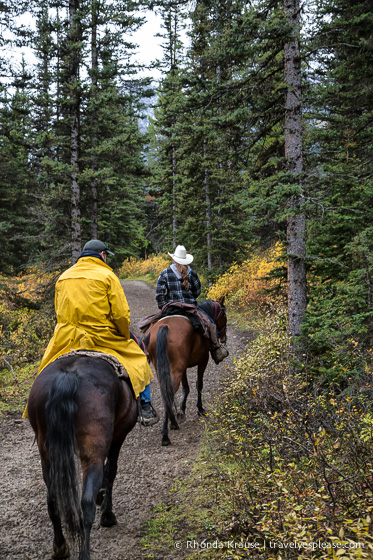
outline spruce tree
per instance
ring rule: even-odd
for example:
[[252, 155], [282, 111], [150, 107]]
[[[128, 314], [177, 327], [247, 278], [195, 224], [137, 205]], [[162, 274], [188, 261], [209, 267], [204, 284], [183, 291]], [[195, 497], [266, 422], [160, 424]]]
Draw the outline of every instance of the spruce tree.
[[166, 2], [158, 7], [158, 11], [162, 18], [164, 32], [158, 35], [163, 38], [163, 59], [156, 64], [162, 73], [151, 131], [151, 170], [152, 174], [151, 193], [157, 202], [160, 219], [168, 234], [163, 239], [162, 248], [175, 247], [179, 242], [179, 230], [183, 215], [180, 211], [180, 176], [179, 167], [180, 163], [178, 151], [179, 143], [177, 128], [180, 115], [178, 111], [182, 94], [181, 78], [183, 62], [183, 45], [181, 39], [185, 15], [181, 10], [177, 3]]
[[[360, 375], [364, 372], [363, 350], [370, 347], [373, 323], [372, 294], [372, 265], [373, 237], [371, 209], [372, 192], [372, 110], [373, 102], [370, 70], [372, 63], [371, 33], [373, 18], [371, 3], [366, 1], [348, 2], [344, 0], [333, 2], [316, 2], [314, 25], [312, 29], [312, 53], [316, 53], [314, 69], [308, 92], [309, 120], [307, 139], [308, 151], [307, 164], [311, 171], [307, 185], [309, 222], [308, 245], [310, 275], [314, 277], [306, 329], [309, 345], [315, 357], [320, 356], [318, 367], [329, 381], [345, 380], [347, 375]], [[360, 352], [351, 352], [355, 343], [359, 345]]]
[[287, 220], [288, 285], [288, 309], [289, 331], [292, 341], [292, 345], [298, 358], [302, 359], [304, 352], [298, 340], [301, 333], [301, 326], [304, 320], [307, 305], [306, 292], [306, 271], [305, 267], [306, 247], [306, 223], [304, 207], [304, 190], [302, 176], [304, 170], [303, 155], [301, 67], [300, 42], [300, 4], [298, 0], [284, 0], [284, 9], [286, 20], [291, 31], [289, 37], [284, 46], [284, 68], [286, 91], [284, 125], [284, 141], [286, 170], [289, 175], [289, 182], [294, 185], [289, 201], [290, 214]]
[[24, 60], [18, 75], [11, 84], [15, 91], [12, 96], [4, 97], [0, 115], [0, 136], [1, 146], [0, 169], [0, 231], [6, 258], [2, 259], [1, 271], [7, 273], [16, 272], [27, 263], [35, 247], [32, 241], [35, 233], [34, 225], [28, 216], [28, 209], [33, 203], [33, 192], [35, 176], [32, 164], [32, 156], [33, 134], [31, 118], [31, 104], [30, 83], [31, 77], [27, 71]]

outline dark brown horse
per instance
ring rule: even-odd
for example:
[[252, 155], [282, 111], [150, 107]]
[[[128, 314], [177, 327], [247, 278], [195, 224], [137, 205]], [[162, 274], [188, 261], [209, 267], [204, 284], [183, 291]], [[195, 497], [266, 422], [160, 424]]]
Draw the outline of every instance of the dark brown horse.
[[[112, 489], [117, 470], [117, 462], [120, 449], [127, 435], [135, 426], [138, 415], [137, 403], [131, 386], [124, 380], [119, 378], [110, 364], [102, 359], [88, 356], [63, 356], [47, 366], [34, 381], [28, 400], [28, 413], [30, 422], [35, 434], [41, 459], [43, 476], [47, 489], [48, 512], [54, 528], [53, 559], [70, 558], [69, 548], [63, 534], [61, 521], [65, 523], [71, 540], [78, 549], [80, 560], [89, 560], [90, 533], [96, 510], [96, 503], [101, 502], [101, 526], [112, 526], [117, 522], [112, 510]], [[79, 455], [83, 476], [82, 489], [80, 498], [75, 462], [75, 454]]]
[[[209, 353], [210, 345], [209, 341], [195, 330], [187, 317], [175, 315], [170, 315], [162, 319], [152, 326], [144, 339], [150, 359], [157, 374], [165, 410], [165, 414], [162, 432], [162, 445], [166, 446], [171, 444], [168, 434], [168, 419], [171, 429], [179, 429], [176, 417], [184, 418], [187, 398], [190, 391], [187, 376], [187, 369], [197, 365], [197, 408], [200, 415], [205, 414], [202, 402], [203, 376], [209, 360]], [[226, 342], [226, 329], [227, 321], [224, 304], [224, 298], [218, 301], [209, 300], [198, 304], [199, 308], [206, 313], [215, 324], [219, 338], [222, 343]], [[175, 414], [174, 396], [179, 388], [181, 382], [183, 389], [183, 394], [179, 411]]]

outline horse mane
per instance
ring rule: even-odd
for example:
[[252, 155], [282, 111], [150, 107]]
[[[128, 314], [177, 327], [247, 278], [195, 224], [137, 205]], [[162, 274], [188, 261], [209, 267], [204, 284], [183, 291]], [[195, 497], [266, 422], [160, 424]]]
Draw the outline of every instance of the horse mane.
[[213, 318], [214, 311], [213, 302], [212, 300], [204, 300], [206, 301], [198, 302], [197, 308], [198, 307], [199, 308], [206, 313], [212, 318]]

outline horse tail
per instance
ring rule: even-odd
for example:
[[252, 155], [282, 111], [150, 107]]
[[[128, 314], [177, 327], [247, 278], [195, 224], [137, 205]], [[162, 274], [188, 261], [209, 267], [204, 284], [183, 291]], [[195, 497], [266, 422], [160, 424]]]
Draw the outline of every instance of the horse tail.
[[78, 392], [80, 385], [80, 379], [75, 372], [59, 371], [55, 377], [51, 386], [45, 408], [46, 414], [47, 440], [50, 467], [49, 476], [49, 489], [59, 515], [65, 522], [71, 538], [81, 547], [84, 533], [82, 512], [80, 504], [78, 480], [75, 463], [75, 450], [76, 446], [75, 433], [75, 423], [78, 406]]
[[174, 389], [172, 381], [169, 361], [167, 355], [167, 344], [168, 326], [165, 325], [160, 327], [157, 334], [156, 349], [156, 366], [160, 388], [161, 393], [165, 408], [172, 423], [177, 423], [174, 412]]

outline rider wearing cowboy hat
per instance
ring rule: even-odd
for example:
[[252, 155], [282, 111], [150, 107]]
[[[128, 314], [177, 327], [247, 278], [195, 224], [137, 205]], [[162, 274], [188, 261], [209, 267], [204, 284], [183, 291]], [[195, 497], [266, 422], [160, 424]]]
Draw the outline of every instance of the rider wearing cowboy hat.
[[[188, 265], [192, 263], [194, 257], [187, 253], [184, 245], [178, 245], [173, 253], [168, 253], [174, 262], [166, 269], [162, 271], [158, 279], [156, 289], [156, 298], [158, 306], [161, 310], [168, 304], [176, 302], [195, 305], [197, 308], [197, 299], [201, 292], [201, 284], [197, 273]], [[229, 354], [226, 348], [219, 343], [216, 333], [215, 325], [211, 323], [210, 333], [211, 349], [211, 355], [216, 363], [220, 363]], [[169, 306], [167, 306], [167, 312], [169, 312]]]

